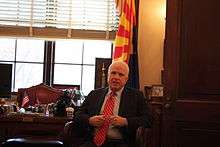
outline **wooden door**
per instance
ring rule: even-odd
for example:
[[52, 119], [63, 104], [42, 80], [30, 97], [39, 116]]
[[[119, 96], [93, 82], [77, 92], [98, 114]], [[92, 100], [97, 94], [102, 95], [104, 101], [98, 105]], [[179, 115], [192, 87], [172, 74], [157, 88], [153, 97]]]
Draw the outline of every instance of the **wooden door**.
[[220, 66], [220, 0], [167, 0], [167, 8], [166, 29], [164, 55], [164, 68], [165, 94], [163, 111], [162, 126], [161, 130], [162, 134], [162, 147], [213, 147], [220, 146]]

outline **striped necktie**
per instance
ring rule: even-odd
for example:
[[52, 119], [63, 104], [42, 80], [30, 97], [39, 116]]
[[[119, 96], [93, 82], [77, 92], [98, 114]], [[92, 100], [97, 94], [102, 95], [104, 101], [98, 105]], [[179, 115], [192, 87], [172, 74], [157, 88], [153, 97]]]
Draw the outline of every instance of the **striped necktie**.
[[103, 113], [105, 118], [106, 116], [106, 119], [103, 125], [99, 128], [98, 129], [96, 132], [93, 140], [95, 144], [99, 147], [100, 146], [104, 143], [106, 136], [109, 126], [110, 122], [110, 116], [114, 115], [113, 114], [113, 111], [115, 102], [115, 98], [116, 94], [112, 92], [111, 92], [106, 101], [105, 106], [104, 104], [104, 108]]

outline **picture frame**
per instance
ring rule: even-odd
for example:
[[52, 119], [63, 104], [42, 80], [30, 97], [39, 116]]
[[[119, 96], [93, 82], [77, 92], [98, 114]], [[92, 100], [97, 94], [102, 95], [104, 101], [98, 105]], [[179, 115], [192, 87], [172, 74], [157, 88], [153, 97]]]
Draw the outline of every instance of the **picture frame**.
[[152, 97], [163, 97], [164, 95], [164, 86], [161, 84], [157, 84], [153, 85], [145, 85], [144, 87], [145, 97], [150, 100]]
[[161, 84], [157, 84], [159, 85], [152, 85], [152, 89], [151, 94], [152, 97], [163, 97], [164, 95], [164, 86]]
[[108, 86], [107, 81], [108, 69], [111, 63], [112, 63], [112, 59], [110, 58], [96, 58], [95, 61], [95, 83], [94, 87], [95, 89], [100, 88], [102, 88]]

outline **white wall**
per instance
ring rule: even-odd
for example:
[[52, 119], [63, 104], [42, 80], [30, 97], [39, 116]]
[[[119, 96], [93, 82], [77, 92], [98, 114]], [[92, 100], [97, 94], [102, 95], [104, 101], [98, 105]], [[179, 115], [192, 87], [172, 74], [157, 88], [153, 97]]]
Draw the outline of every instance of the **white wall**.
[[163, 46], [164, 42], [165, 26], [165, 14], [166, 0], [140, 0], [139, 3], [139, 19], [138, 48], [139, 72], [140, 84], [140, 88], [143, 90], [144, 85], [156, 84], [160, 84], [161, 82], [161, 70], [163, 70]]

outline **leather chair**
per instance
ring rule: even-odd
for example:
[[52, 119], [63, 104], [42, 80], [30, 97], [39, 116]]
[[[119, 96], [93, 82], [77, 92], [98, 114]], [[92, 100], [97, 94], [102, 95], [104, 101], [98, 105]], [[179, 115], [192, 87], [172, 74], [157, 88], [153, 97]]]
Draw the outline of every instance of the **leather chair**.
[[[66, 124], [64, 128], [64, 136], [63, 140], [65, 147], [79, 147], [81, 143], [82, 144], [85, 139], [87, 130], [82, 130], [82, 128], [77, 128], [80, 126], [71, 121], [67, 123]], [[152, 129], [148, 128], [139, 127], [136, 134], [136, 138], [135, 147], [149, 147], [151, 146], [151, 142], [152, 140], [150, 139], [152, 135]]]
[[25, 139], [19, 138], [15, 138], [13, 139], [9, 139], [5, 142], [2, 143], [2, 147], [41, 147], [39, 146], [46, 147], [44, 146], [49, 147], [64, 147], [63, 143], [61, 141], [53, 140], [48, 141], [36, 140]]
[[18, 91], [17, 96], [18, 106], [21, 107], [22, 101], [25, 96], [25, 92], [28, 95], [29, 99], [29, 105], [33, 106], [33, 105], [37, 103], [37, 101], [42, 104], [55, 103], [63, 93], [62, 90], [61, 90], [54, 88], [53, 88], [42, 83], [28, 88], [19, 88]]

